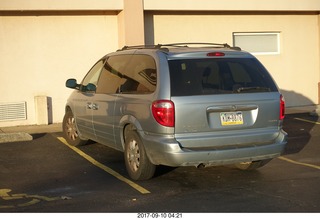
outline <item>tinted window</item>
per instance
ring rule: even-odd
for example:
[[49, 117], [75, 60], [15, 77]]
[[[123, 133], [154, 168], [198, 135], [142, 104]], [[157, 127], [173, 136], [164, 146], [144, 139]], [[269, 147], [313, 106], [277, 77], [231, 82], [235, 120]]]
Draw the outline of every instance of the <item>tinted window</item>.
[[129, 62], [130, 56], [112, 56], [107, 59], [104, 65], [100, 76], [99, 81], [97, 88], [97, 93], [101, 93], [112, 94], [117, 93], [119, 92], [119, 88], [122, 82], [122, 79], [123, 73], [127, 63]]
[[97, 93], [150, 93], [154, 92], [156, 85], [156, 79], [157, 79], [155, 63], [151, 56], [143, 55], [120, 55], [116, 56], [112, 56], [108, 58], [101, 73], [97, 89]]
[[262, 65], [255, 59], [233, 59], [201, 59], [179, 60], [173, 60], [169, 61], [170, 74], [171, 80], [171, 90], [172, 96], [181, 96], [194, 95], [213, 94], [240, 93], [249, 92], [268, 92], [277, 91], [277, 88], [272, 79]]
[[124, 72], [123, 76], [123, 82], [120, 88], [122, 93], [151, 93], [155, 91], [157, 79], [157, 75], [155, 63], [154, 59], [150, 56], [146, 55], [133, 55], [129, 63]]
[[82, 91], [86, 91], [86, 87], [89, 83], [93, 84], [97, 86], [98, 81], [100, 73], [102, 69], [104, 60], [100, 60], [92, 67], [83, 80], [81, 84], [80, 90]]

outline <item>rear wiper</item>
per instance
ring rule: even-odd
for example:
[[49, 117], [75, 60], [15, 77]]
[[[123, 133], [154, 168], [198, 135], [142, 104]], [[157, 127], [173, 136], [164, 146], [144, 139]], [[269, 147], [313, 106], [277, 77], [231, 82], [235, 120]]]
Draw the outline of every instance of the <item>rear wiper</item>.
[[264, 87], [239, 87], [241, 88], [237, 88], [236, 91], [236, 92], [241, 93], [239, 92], [254, 91], [266, 91], [270, 92], [270, 88]]

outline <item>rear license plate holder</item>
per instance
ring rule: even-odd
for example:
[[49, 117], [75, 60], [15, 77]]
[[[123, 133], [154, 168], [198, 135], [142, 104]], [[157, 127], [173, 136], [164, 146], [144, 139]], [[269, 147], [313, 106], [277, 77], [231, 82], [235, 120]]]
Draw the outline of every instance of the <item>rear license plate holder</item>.
[[222, 112], [220, 113], [220, 117], [221, 125], [223, 126], [238, 125], [242, 125], [244, 124], [243, 115], [241, 111], [236, 111], [238, 112]]

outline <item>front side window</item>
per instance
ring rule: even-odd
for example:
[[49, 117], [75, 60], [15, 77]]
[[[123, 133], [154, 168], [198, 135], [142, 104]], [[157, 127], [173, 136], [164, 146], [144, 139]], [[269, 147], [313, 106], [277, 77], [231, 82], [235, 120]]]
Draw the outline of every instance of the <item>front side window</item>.
[[243, 93], [248, 92], [270, 92], [277, 91], [277, 88], [269, 74], [261, 64], [255, 59], [244, 58], [240, 59], [227, 58], [225, 59], [200, 59], [178, 60], [173, 60], [169, 61], [171, 84], [171, 92], [172, 96], [186, 96], [193, 95], [216, 94]]
[[104, 60], [100, 60], [92, 67], [83, 80], [81, 84], [80, 90], [82, 91], [86, 91], [86, 86], [90, 83], [95, 85], [96, 87], [97, 85], [100, 74], [101, 71], [103, 66]]

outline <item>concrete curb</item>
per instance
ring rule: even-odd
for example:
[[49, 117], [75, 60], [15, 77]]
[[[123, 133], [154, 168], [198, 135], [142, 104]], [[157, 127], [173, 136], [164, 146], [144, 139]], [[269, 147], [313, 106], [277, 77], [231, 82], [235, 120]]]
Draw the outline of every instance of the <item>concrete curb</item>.
[[0, 143], [16, 142], [23, 141], [29, 141], [33, 140], [33, 138], [30, 134], [23, 132], [19, 132], [15, 133], [0, 133]]
[[33, 134], [47, 133], [62, 132], [62, 124], [60, 123], [54, 123], [56, 124], [42, 125], [36, 125], [22, 126], [4, 127], [0, 127], [0, 143], [17, 142], [25, 141], [29, 141], [33, 140]]

